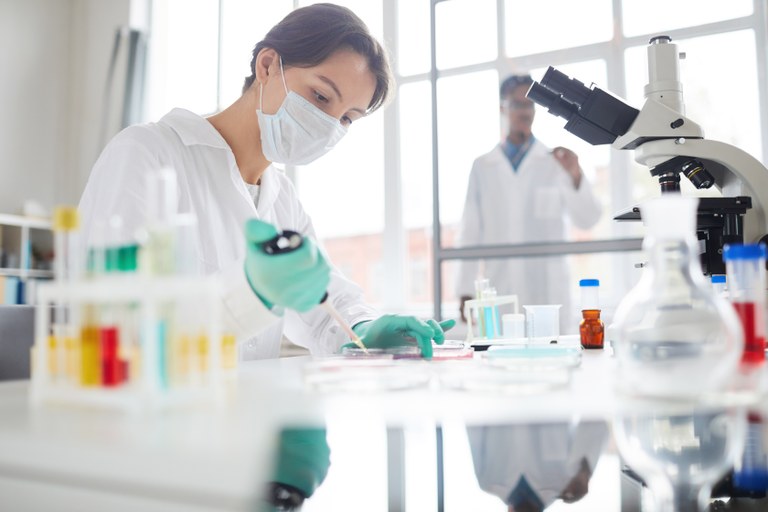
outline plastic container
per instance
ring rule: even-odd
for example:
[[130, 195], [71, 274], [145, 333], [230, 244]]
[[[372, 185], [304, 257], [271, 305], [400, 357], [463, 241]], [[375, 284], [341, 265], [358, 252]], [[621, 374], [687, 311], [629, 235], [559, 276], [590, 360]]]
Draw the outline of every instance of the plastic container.
[[526, 312], [526, 329], [529, 342], [534, 343], [545, 343], [556, 342], [559, 336], [559, 311], [562, 305], [524, 305], [523, 307]]
[[729, 389], [737, 373], [743, 342], [739, 321], [732, 307], [723, 299], [714, 295], [701, 270], [696, 227], [697, 198], [666, 194], [641, 205], [641, 215], [646, 228], [643, 248], [647, 262], [640, 280], [619, 304], [614, 321], [614, 350], [618, 363], [616, 384], [625, 394], [684, 399], [699, 399], [703, 395], [720, 393]]
[[762, 245], [750, 244], [752, 245], [726, 245], [724, 252], [724, 258], [729, 279], [729, 290], [731, 302], [739, 316], [744, 333], [745, 340], [743, 353], [741, 361], [746, 364], [761, 365], [765, 364], [765, 350], [766, 346], [765, 333], [766, 247]]
[[728, 299], [727, 284], [726, 279], [726, 275], [722, 274], [714, 274], [710, 277], [713, 292], [717, 295], [726, 299]]
[[506, 339], [525, 339], [525, 315], [518, 313], [512, 313], [510, 314], [506, 314], [502, 316], [503, 337]]

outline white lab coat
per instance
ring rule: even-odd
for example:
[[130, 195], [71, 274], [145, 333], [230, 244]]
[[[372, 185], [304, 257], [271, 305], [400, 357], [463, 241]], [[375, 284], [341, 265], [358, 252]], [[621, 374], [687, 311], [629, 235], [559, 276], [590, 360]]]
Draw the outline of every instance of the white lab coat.
[[586, 459], [593, 473], [608, 438], [608, 428], [604, 422], [573, 422], [568, 423], [503, 425], [468, 427], [467, 432], [476, 476], [480, 487], [485, 491], [497, 496], [506, 503], [512, 491], [523, 475], [547, 507], [553, 503], [579, 471], [581, 460]]
[[[476, 159], [471, 170], [458, 242], [460, 246], [477, 246], [566, 240], [567, 218], [577, 226], [584, 229], [591, 227], [599, 220], [602, 209], [586, 177], [582, 177], [579, 188], [575, 189], [571, 177], [556, 160], [548, 148], [536, 140], [515, 173], [500, 145]], [[564, 256], [551, 257], [494, 259], [484, 260], [482, 273], [496, 289], [498, 295], [517, 294], [520, 305], [539, 304], [563, 304], [560, 315], [561, 333], [574, 332], [570, 293], [570, 277]], [[456, 294], [475, 296], [474, 283], [480, 270], [480, 260], [461, 260]]]
[[[349, 339], [321, 307], [302, 314], [287, 310], [282, 319], [269, 312], [251, 290], [244, 275], [245, 244], [244, 227], [246, 220], [255, 217], [274, 224], [279, 230], [290, 229], [315, 238], [312, 222], [302, 207], [293, 184], [282, 172], [270, 166], [262, 176], [257, 208], [238, 170], [233, 152], [219, 133], [206, 119], [183, 109], [174, 109], [158, 122], [129, 127], [121, 132], [107, 145], [94, 166], [79, 205], [83, 223], [83, 242], [89, 245], [93, 243], [94, 221], [116, 215], [122, 218], [125, 233], [132, 234], [144, 224], [147, 212], [146, 175], [166, 166], [176, 170], [178, 181], [178, 212], [192, 212], [197, 218], [197, 245], [194, 257], [204, 274], [219, 274], [222, 284], [226, 328], [235, 332], [240, 343], [240, 359], [277, 357], [283, 332], [293, 342], [318, 354], [334, 353]], [[338, 311], [351, 325], [378, 317], [375, 310], [364, 303], [361, 289], [334, 269], [327, 293]]]

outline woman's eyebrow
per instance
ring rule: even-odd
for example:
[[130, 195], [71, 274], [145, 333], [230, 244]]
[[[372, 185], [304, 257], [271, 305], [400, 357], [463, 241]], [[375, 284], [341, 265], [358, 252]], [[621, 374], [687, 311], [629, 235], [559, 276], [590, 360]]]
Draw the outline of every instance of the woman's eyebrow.
[[[318, 79], [319, 79], [331, 87], [338, 97], [340, 101], [343, 101], [343, 97], [340, 91], [334, 81], [327, 77], [323, 75], [316, 75]], [[349, 110], [351, 110], [359, 113], [364, 116], [366, 112], [364, 109], [358, 108], [353, 108]]]

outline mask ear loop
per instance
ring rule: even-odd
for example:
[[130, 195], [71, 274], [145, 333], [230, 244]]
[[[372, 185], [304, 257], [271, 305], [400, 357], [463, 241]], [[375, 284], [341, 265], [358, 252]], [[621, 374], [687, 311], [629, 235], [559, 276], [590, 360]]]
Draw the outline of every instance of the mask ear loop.
[[286, 94], [287, 96], [289, 92], [285, 79], [283, 65], [281, 56], [279, 56], [279, 62], [281, 73], [282, 80]]
[[[287, 96], [289, 92], [285, 79], [283, 65], [281, 56], [279, 56], [279, 64], [281, 72], [281, 76], [285, 91]], [[263, 112], [263, 84], [259, 83], [259, 110]]]

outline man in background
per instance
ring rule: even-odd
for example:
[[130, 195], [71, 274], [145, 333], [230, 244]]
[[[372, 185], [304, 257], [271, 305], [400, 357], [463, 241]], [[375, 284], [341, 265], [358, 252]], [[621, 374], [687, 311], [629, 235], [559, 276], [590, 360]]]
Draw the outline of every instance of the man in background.
[[[549, 148], [536, 139], [531, 130], [535, 112], [534, 103], [525, 96], [533, 81], [530, 75], [511, 75], [500, 86], [501, 113], [507, 124], [505, 139], [488, 153], [477, 158], [471, 170], [459, 237], [460, 246], [516, 244], [565, 240], [568, 219], [579, 228], [588, 229], [595, 225], [601, 216], [601, 207], [579, 164], [578, 156], [572, 151], [563, 147]], [[488, 278], [499, 295], [517, 294], [520, 304], [562, 304], [560, 315], [561, 332], [575, 331], [569, 324], [573, 314], [570, 304], [570, 276], [563, 256], [485, 260], [462, 260], [459, 268], [458, 289], [462, 319], [464, 319], [464, 301], [475, 297], [474, 282], [478, 277]]]

